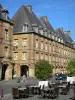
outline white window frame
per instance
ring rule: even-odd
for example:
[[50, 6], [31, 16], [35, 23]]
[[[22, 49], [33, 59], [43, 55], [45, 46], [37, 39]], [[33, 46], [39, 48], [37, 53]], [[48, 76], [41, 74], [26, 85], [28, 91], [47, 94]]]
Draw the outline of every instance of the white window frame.
[[27, 60], [27, 52], [22, 52], [22, 60]]
[[25, 24], [23, 26], [22, 32], [27, 32], [28, 30], [28, 26], [29, 25]]
[[14, 39], [14, 46], [18, 46], [18, 39]]
[[14, 52], [14, 60], [18, 60], [18, 52]]
[[22, 41], [22, 47], [27, 47], [27, 38], [23, 38]]

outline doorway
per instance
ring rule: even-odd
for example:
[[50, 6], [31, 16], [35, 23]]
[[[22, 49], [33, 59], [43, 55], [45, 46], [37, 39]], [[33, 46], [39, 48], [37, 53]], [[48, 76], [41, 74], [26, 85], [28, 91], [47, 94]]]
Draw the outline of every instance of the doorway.
[[5, 73], [8, 66], [8, 64], [3, 64], [2, 69], [1, 80], [4, 80], [5, 78]]
[[28, 69], [28, 66], [26, 65], [22, 65], [21, 68], [21, 76], [26, 75], [27, 78]]

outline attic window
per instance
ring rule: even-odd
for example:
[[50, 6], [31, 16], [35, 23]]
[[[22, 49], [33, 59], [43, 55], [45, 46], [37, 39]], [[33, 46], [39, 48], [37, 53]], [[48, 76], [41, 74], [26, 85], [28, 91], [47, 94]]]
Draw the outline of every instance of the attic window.
[[44, 33], [45, 36], [47, 36], [47, 30], [45, 30]]
[[26, 32], [28, 31], [28, 24], [24, 24], [23, 26], [23, 30], [21, 31]]
[[39, 30], [40, 34], [43, 35], [43, 29], [40, 25]]
[[61, 39], [61, 43], [63, 43], [63, 39]]
[[55, 38], [56, 42], [57, 40], [57, 35]]
[[54, 39], [54, 35], [52, 35], [52, 39]]
[[58, 38], [58, 42], [60, 42], [60, 38]]
[[32, 24], [33, 28], [36, 33], [38, 33], [38, 26], [36, 24]]
[[49, 38], [51, 37], [51, 34], [48, 34]]

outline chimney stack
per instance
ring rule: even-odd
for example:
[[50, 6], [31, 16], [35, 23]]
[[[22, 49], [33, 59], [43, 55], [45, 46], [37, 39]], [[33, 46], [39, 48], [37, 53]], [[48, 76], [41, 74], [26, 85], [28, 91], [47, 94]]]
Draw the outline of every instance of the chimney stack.
[[26, 6], [31, 13], [32, 11], [32, 7], [33, 6], [30, 5]]
[[43, 16], [40, 18], [43, 18], [46, 22], [47, 20], [47, 16]]
[[69, 31], [65, 31], [65, 34], [68, 36], [70, 36], [70, 29]]

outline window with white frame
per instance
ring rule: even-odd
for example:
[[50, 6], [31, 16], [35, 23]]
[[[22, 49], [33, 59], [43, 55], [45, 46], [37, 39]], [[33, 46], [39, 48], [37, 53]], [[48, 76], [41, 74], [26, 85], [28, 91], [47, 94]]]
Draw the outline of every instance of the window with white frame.
[[37, 44], [35, 44], [37, 49], [39, 45], [39, 42], [37, 38], [35, 43]]
[[55, 38], [56, 42], [57, 40], [57, 35]]
[[25, 24], [23, 26], [22, 32], [27, 32], [28, 30], [28, 26], [29, 25]]
[[18, 39], [14, 39], [14, 46], [18, 46]]
[[6, 28], [5, 30], [5, 40], [8, 40], [9, 38], [8, 30]]
[[54, 35], [52, 35], [52, 39], [54, 39]]
[[43, 49], [43, 41], [41, 41], [41, 49]]
[[43, 35], [43, 29], [39, 29], [40, 34]]
[[7, 57], [8, 57], [8, 47], [4, 47], [4, 56]]
[[22, 44], [23, 48], [25, 46], [27, 46], [27, 38], [23, 38], [25, 39], [22, 39]]
[[13, 49], [16, 50], [18, 47], [18, 39], [14, 39], [13, 43], [14, 47]]
[[47, 38], [47, 31], [45, 29], [44, 34]]
[[22, 60], [27, 60], [27, 52], [22, 52]]
[[37, 33], [38, 33], [38, 26], [33, 26], [34, 31]]
[[27, 45], [27, 38], [23, 38], [22, 41], [22, 48], [25, 49], [26, 49]]
[[51, 34], [48, 34], [49, 38], [51, 37]]
[[58, 38], [58, 42], [60, 42], [60, 38]]
[[14, 52], [14, 60], [18, 60], [18, 52]]

